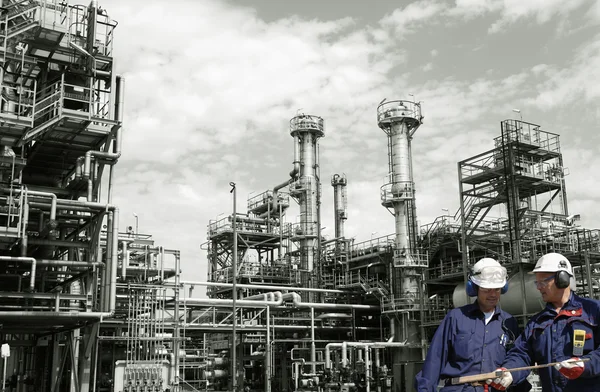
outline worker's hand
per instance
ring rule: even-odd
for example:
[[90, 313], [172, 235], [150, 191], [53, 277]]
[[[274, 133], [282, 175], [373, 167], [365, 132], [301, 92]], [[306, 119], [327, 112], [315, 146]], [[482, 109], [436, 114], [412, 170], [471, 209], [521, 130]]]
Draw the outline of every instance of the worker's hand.
[[493, 388], [500, 391], [504, 391], [513, 381], [513, 377], [512, 377], [511, 373], [506, 371], [508, 369], [504, 368], [499, 368], [494, 371], [502, 371], [502, 375], [494, 379], [490, 379], [486, 380], [486, 384], [490, 385]]
[[563, 376], [571, 380], [578, 378], [583, 373], [584, 369], [584, 362], [579, 360], [581, 358], [575, 357], [561, 362], [553, 366], [563, 375]]

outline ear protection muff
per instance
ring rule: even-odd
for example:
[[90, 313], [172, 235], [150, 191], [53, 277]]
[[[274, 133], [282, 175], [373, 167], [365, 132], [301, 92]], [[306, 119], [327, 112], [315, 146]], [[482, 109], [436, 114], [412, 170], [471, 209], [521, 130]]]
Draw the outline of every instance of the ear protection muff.
[[561, 270], [562, 271], [557, 271], [555, 275], [555, 286], [560, 289], [562, 289], [566, 288], [570, 286], [570, 283], [571, 277], [567, 271]]
[[471, 281], [469, 275], [469, 279], [467, 280], [466, 287], [466, 294], [470, 297], [475, 297], [477, 296], [478, 286]]

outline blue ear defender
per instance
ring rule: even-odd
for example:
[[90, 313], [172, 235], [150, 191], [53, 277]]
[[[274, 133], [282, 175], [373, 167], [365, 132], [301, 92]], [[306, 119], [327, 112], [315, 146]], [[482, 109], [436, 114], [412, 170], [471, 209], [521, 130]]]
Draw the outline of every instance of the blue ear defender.
[[477, 295], [477, 290], [478, 286], [471, 281], [469, 275], [469, 277], [466, 284], [466, 294], [470, 297], [476, 297]]

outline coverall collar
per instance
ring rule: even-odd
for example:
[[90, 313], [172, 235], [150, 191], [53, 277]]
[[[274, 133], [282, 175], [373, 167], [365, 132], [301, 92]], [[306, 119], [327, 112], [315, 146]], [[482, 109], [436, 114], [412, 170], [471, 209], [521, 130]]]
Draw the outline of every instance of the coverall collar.
[[[483, 313], [480, 308], [478, 303], [477, 300], [475, 302], [466, 306], [466, 313], [471, 314], [473, 314], [477, 312], [481, 314], [483, 314]], [[500, 314], [501, 313], [501, 309], [499, 305], [496, 305], [495, 309], [494, 310], [494, 315]]]
[[[577, 295], [576, 296], [572, 290], [571, 292], [568, 301], [563, 305], [559, 314], [564, 314], [568, 316], [575, 315], [581, 315], [582, 305], [581, 301]], [[554, 305], [551, 303], [547, 303], [546, 310], [548, 310], [552, 313], [556, 313]], [[573, 312], [578, 312], [578, 314], [574, 314]]]

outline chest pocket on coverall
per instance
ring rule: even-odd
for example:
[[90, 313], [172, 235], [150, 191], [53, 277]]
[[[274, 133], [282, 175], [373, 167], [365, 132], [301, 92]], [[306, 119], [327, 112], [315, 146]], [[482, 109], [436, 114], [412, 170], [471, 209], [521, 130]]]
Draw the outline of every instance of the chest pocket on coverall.
[[597, 327], [597, 324], [592, 323], [591, 321], [584, 317], [573, 317], [568, 319], [567, 324], [571, 328], [567, 328], [568, 337], [566, 335], [565, 350], [565, 354], [570, 355], [573, 351], [573, 331], [577, 329], [584, 330], [585, 332], [585, 341], [583, 353], [587, 354], [595, 349], [595, 342], [596, 336], [594, 336], [594, 331]]
[[465, 360], [470, 358], [472, 354], [471, 345], [471, 341], [473, 337], [473, 333], [467, 333], [461, 332], [456, 335], [454, 342], [454, 351], [457, 359], [465, 359]]

